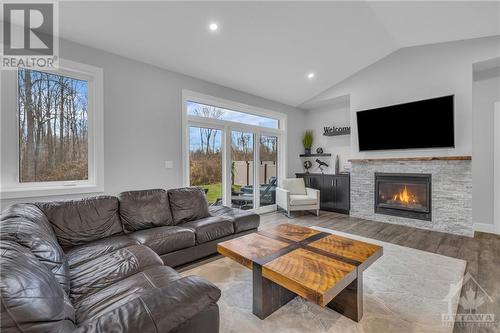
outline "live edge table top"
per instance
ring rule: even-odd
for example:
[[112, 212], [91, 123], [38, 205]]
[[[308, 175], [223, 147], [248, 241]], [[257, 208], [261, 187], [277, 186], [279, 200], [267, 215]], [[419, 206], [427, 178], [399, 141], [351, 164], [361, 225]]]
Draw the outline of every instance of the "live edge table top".
[[263, 277], [321, 306], [326, 306], [342, 291], [350, 284], [372, 263], [382, 255], [384, 249], [380, 246], [339, 236], [292, 224], [283, 224], [263, 230], [245, 236], [219, 243], [218, 252], [251, 269], [256, 265], [261, 266], [261, 273]]

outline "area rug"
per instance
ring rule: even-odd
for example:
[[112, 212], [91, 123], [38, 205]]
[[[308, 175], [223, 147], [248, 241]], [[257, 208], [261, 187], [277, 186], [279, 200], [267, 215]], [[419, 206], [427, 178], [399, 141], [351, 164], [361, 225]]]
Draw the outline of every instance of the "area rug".
[[297, 297], [262, 321], [252, 314], [252, 274], [250, 270], [227, 258], [222, 258], [183, 272], [182, 275], [199, 275], [214, 283], [223, 291], [219, 302], [221, 323], [220, 331], [224, 333], [268, 332], [272, 333], [291, 332], [354, 332], [358, 333], [365, 332], [452, 332], [454, 326], [442, 322], [442, 314], [456, 313], [459, 299], [459, 292], [449, 292], [459, 290], [466, 265], [465, 261], [363, 237], [318, 227], [312, 227], [318, 230], [384, 246], [384, 255], [364, 272], [364, 315], [361, 321], [357, 323], [328, 308], [324, 308]]

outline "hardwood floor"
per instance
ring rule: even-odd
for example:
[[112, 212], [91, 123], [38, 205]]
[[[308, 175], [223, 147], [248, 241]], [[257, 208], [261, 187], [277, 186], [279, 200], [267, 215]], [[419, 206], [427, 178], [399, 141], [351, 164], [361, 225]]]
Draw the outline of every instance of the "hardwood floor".
[[[434, 253], [466, 260], [467, 264], [466, 270], [488, 294], [493, 299], [491, 303], [487, 298], [484, 304], [480, 306], [480, 312], [494, 314], [496, 322], [494, 326], [488, 325], [469, 324], [465, 326], [455, 325], [454, 333], [491, 332], [500, 332], [500, 236], [482, 233], [477, 233], [473, 238], [385, 223], [365, 220], [335, 213], [322, 211], [319, 217], [308, 213], [297, 213], [289, 219], [281, 213], [270, 213], [261, 215], [261, 228], [284, 223], [292, 223], [307, 226], [319, 226], [379, 240]], [[469, 288], [477, 291], [477, 285], [469, 282], [462, 289], [462, 297]], [[466, 313], [463, 309], [459, 307], [459, 313]]]

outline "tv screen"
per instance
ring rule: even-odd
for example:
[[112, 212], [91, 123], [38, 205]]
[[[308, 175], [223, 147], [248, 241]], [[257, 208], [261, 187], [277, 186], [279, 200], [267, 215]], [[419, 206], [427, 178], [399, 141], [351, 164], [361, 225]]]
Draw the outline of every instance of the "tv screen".
[[359, 151], [383, 150], [402, 149], [454, 147], [454, 95], [430, 99], [357, 112], [357, 119]]

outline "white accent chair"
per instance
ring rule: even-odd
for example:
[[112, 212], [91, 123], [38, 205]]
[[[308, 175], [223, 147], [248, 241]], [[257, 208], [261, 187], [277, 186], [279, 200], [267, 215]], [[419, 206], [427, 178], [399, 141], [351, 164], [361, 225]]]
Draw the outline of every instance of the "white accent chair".
[[319, 216], [320, 206], [320, 194], [319, 190], [308, 188], [305, 185], [304, 178], [281, 179], [280, 186], [276, 188], [276, 200], [277, 206], [282, 208], [287, 212], [287, 216], [290, 217], [290, 211], [309, 210], [315, 210], [317, 216]]

